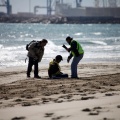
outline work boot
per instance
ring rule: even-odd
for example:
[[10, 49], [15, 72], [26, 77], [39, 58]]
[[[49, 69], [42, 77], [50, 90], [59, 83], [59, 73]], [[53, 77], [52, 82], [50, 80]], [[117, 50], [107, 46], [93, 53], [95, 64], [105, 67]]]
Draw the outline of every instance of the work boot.
[[41, 76], [37, 75], [39, 76], [34, 76], [34, 78], [39, 79], [41, 79]]
[[27, 78], [30, 78], [30, 75], [27, 75]]

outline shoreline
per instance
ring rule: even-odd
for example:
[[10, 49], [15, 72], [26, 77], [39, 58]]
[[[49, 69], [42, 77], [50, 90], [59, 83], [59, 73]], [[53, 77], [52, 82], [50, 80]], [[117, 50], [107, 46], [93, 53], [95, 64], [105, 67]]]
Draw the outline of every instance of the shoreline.
[[[119, 73], [120, 63], [120, 62], [109, 62], [111, 63], [103, 62], [98, 62], [94, 63], [96, 62], [91, 63], [93, 62], [87, 63], [89, 62], [85, 63], [87, 62], [82, 62], [78, 64], [78, 76], [81, 77], [89, 77], [101, 75], [106, 75]], [[27, 79], [26, 74], [27, 66], [18, 66], [14, 67], [1, 68], [0, 71], [0, 84], [9, 83], [13, 81], [13, 82], [18, 80]], [[39, 74], [44, 80], [44, 78], [48, 78], [48, 69], [49, 65], [43, 64], [40, 63], [39, 66]], [[69, 75], [69, 79], [71, 74], [70, 65], [72, 64], [68, 63], [60, 63], [61, 69], [61, 70], [63, 73], [67, 73]], [[31, 79], [33, 79], [33, 70], [31, 73]], [[34, 66], [33, 69], [34, 71]]]
[[[78, 72], [80, 79], [70, 79], [72, 78], [64, 79], [48, 79], [47, 72], [47, 68], [43, 66], [43, 67], [39, 68], [40, 70], [40, 75], [43, 79], [34, 79], [33, 76], [29, 79], [26, 78], [25, 67], [21, 68], [16, 68], [4, 69], [3, 72], [0, 68], [0, 119], [3, 120], [39, 120], [37, 119], [44, 120], [77, 120], [81, 118], [83, 120], [119, 120], [120, 100], [119, 102], [120, 96], [120, 63], [80, 63], [78, 67]], [[61, 68], [64, 73], [68, 73], [70, 77], [70, 64], [61, 64]]]
[[54, 15], [48, 16], [29, 16], [13, 15], [2, 15], [0, 19], [0, 23], [35, 23], [50, 24], [119, 24], [120, 22], [120, 18], [118, 17], [93, 17], [95, 16], [88, 17], [90, 16], [86, 17], [88, 16], [75, 16], [77, 17], [72, 16], [66, 17], [68, 16], [64, 17], [66, 16], [58, 16]]
[[[107, 65], [113, 64], [111, 65], [115, 64], [113, 65], [118, 64], [119, 66], [120, 62], [118, 61], [92, 61], [92, 60], [88, 62], [89, 61], [82, 60], [78, 65], [78, 66], [84, 64], [109, 64]], [[2, 71], [3, 69], [3, 71], [7, 69], [13, 69], [11, 68], [18, 70], [16, 69], [20, 69], [27, 68], [27, 64], [29, 63], [26, 63], [26, 65], [22, 65], [21, 67], [21, 65], [17, 66], [8, 66], [0, 67], [0, 71]], [[43, 62], [43, 61], [39, 63], [39, 67], [40, 67], [44, 68], [45, 66], [45, 68], [49, 66], [49, 62], [51, 61]], [[67, 60], [65, 60], [61, 62], [60, 65], [60, 66], [69, 65], [70, 67], [72, 60], [68, 63], [67, 64]], [[51, 58], [51, 60], [52, 60], [52, 59]]]

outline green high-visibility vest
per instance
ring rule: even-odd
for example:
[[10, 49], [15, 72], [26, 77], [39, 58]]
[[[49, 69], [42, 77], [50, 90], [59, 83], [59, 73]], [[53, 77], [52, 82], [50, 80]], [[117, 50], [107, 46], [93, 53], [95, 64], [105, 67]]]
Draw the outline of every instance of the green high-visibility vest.
[[[72, 42], [76, 42], [77, 44], [77, 49], [79, 54], [83, 54], [84, 52], [83, 48], [82, 47], [79, 42], [78, 42], [74, 40], [72, 40], [71, 44], [70, 44], [71, 46]], [[71, 52], [74, 57], [75, 55], [75, 54], [72, 50]]]

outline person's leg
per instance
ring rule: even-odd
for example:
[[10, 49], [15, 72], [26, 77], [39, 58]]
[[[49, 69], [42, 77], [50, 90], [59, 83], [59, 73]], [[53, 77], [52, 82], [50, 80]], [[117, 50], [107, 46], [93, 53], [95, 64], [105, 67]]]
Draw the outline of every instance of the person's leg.
[[34, 63], [34, 77], [38, 77], [38, 60], [35, 60]]
[[30, 74], [32, 70], [33, 62], [33, 58], [29, 57], [28, 65], [27, 72], [27, 77], [30, 77]]
[[64, 78], [68, 78], [68, 74], [58, 74], [56, 75], [52, 75], [52, 77], [50, 78], [55, 79], [59, 79]]
[[79, 55], [81, 56], [75, 57], [74, 56], [73, 60], [71, 64], [71, 77], [73, 78], [77, 78], [78, 77], [77, 72], [77, 66], [80, 61], [83, 57], [83, 54]]
[[63, 74], [65, 73], [56, 75], [56, 77], [63, 78], [68, 78], [68, 74]]

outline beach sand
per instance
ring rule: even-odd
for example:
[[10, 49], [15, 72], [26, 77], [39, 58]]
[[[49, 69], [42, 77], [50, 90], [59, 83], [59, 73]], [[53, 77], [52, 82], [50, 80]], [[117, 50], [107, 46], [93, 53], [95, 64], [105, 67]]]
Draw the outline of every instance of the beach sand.
[[69, 79], [56, 79], [52, 80], [48, 78], [47, 71], [47, 67], [39, 67], [39, 74], [43, 79], [33, 79], [33, 72], [31, 78], [26, 78], [26, 67], [10, 68], [0, 69], [0, 120], [120, 120], [120, 63], [81, 63], [78, 67], [79, 79], [70, 79], [70, 64], [62, 65], [61, 68], [63, 72], [69, 74]]

